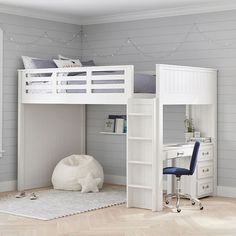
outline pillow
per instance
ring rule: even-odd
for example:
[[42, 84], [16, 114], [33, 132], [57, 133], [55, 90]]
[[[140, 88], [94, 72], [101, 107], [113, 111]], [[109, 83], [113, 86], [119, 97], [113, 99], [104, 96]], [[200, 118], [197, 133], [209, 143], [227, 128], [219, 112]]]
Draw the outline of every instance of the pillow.
[[25, 70], [26, 69], [35, 69], [36, 68], [34, 62], [33, 64], [32, 59], [38, 59], [36, 58], [26, 56], [22, 56], [22, 58]]
[[31, 57], [26, 56], [22, 56], [22, 58], [25, 69], [33, 69], [50, 68], [57, 68], [56, 64], [52, 61], [54, 60], [43, 59]]
[[[93, 60], [90, 60], [86, 61], [81, 61], [82, 66], [88, 67], [89, 66], [95, 66], [95, 64]], [[59, 54], [58, 56], [59, 60], [73, 60], [75, 59], [68, 58], [63, 56]], [[74, 60], [78, 60], [80, 59], [76, 59]]]
[[53, 60], [59, 69], [60, 68], [64, 68], [77, 67], [81, 67], [82, 65], [79, 59], [74, 60], [70, 59], [71, 60]]
[[57, 68], [57, 66], [53, 60], [36, 59], [32, 59], [32, 64], [34, 64], [34, 68], [40, 69], [43, 68]]

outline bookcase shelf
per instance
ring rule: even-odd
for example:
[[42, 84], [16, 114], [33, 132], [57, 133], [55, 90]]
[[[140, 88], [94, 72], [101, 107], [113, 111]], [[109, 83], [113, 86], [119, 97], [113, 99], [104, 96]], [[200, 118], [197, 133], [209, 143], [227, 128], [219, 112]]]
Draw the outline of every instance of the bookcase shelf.
[[152, 187], [151, 186], [139, 185], [129, 184], [128, 187], [130, 188], [134, 188], [145, 189], [152, 190]]
[[126, 136], [126, 133], [120, 133], [110, 132], [106, 132], [103, 131], [99, 132], [100, 134], [109, 135], [117, 135]]
[[141, 161], [128, 161], [128, 164], [143, 165], [152, 165], [152, 163], [151, 162]]
[[146, 137], [128, 137], [129, 140], [134, 140], [147, 141], [152, 141], [152, 138]]
[[150, 117], [152, 116], [152, 114], [146, 113], [129, 113], [128, 116], [137, 116]]

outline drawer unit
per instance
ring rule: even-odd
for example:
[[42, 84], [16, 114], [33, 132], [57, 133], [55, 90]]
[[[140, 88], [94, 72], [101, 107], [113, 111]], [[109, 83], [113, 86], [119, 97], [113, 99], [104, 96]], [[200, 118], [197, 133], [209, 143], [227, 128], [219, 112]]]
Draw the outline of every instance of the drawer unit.
[[[214, 172], [214, 158], [213, 145], [209, 144], [201, 144], [200, 147], [196, 169], [194, 175], [190, 177], [188, 176], [183, 176], [181, 180], [181, 188], [183, 192], [197, 197], [199, 198], [209, 196], [213, 194], [214, 190], [214, 181], [213, 181], [215, 173]], [[163, 160], [169, 160], [167, 166], [176, 166], [185, 168], [189, 168], [190, 163], [193, 150], [193, 144], [188, 145], [178, 146], [172, 145], [164, 147], [163, 154]]]
[[213, 151], [212, 147], [205, 147], [199, 150], [199, 161], [203, 161], [212, 160], [213, 158]]
[[213, 177], [213, 163], [212, 161], [209, 161], [205, 162], [200, 162], [197, 167], [197, 178], [199, 179]]
[[206, 196], [212, 193], [213, 191], [213, 179], [211, 178], [207, 179], [201, 180], [198, 181], [197, 189], [197, 193], [198, 197], [201, 197]]

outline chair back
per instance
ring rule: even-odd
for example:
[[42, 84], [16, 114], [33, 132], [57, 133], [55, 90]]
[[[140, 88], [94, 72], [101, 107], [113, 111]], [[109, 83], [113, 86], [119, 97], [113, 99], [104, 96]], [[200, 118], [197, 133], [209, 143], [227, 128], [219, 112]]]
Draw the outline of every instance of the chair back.
[[190, 175], [194, 175], [193, 174], [196, 168], [197, 161], [198, 155], [200, 144], [200, 142], [198, 141], [196, 141], [194, 147], [191, 160], [190, 165], [190, 170], [189, 168], [190, 172]]

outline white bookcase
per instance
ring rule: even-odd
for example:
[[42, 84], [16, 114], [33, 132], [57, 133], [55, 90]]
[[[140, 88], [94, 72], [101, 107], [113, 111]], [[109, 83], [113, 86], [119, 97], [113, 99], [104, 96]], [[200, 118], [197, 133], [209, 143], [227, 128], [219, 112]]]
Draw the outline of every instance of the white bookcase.
[[144, 208], [151, 209], [154, 207], [152, 206], [154, 191], [153, 187], [154, 169], [154, 156], [156, 152], [155, 147], [155, 120], [155, 105], [156, 99], [131, 99], [128, 101], [127, 120], [128, 124], [127, 141], [127, 186], [127, 203], [128, 207], [139, 207]]

